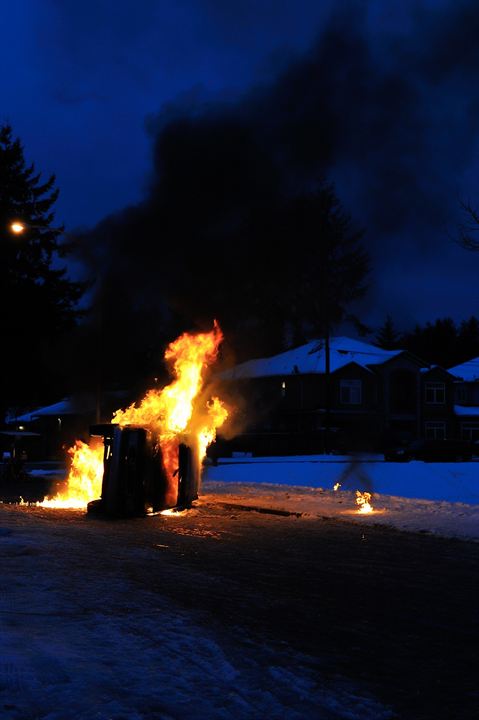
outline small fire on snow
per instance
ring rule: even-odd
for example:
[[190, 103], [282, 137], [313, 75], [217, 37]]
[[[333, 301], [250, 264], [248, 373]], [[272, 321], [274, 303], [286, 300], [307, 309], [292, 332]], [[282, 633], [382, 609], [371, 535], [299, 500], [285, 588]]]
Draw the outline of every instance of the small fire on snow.
[[356, 502], [358, 506], [358, 513], [365, 514], [373, 512], [373, 508], [370, 503], [371, 497], [371, 493], [365, 492], [356, 491]]

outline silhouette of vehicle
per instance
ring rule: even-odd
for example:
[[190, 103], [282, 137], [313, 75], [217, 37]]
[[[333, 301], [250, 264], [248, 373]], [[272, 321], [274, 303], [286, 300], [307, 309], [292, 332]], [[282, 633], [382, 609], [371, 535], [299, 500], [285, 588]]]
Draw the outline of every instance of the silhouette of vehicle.
[[437, 440], [427, 439], [415, 440], [403, 447], [398, 447], [387, 449], [384, 453], [384, 460], [398, 462], [407, 462], [413, 460], [418, 460], [430, 462], [471, 461], [474, 457], [479, 455], [479, 448], [478, 444], [472, 441], [448, 439]]

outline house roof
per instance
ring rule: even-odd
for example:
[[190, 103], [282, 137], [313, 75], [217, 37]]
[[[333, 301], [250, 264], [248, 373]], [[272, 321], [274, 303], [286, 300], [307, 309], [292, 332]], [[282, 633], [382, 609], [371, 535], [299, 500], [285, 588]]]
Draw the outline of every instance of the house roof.
[[41, 434], [36, 432], [21, 430], [17, 430], [9, 431], [1, 430], [0, 435], [3, 435], [17, 438], [28, 437], [41, 437]]
[[420, 368], [420, 372], [424, 375], [430, 373], [435, 373], [439, 372], [442, 374], [454, 377], [450, 370], [447, 370], [441, 366], [437, 365], [430, 365], [432, 366], [428, 366]]
[[39, 417], [50, 416], [60, 416], [80, 414], [90, 411], [94, 411], [95, 407], [95, 401], [90, 398], [80, 403], [77, 399], [69, 398], [65, 398], [60, 401], [51, 405], [42, 407], [31, 411], [15, 418], [15, 421], [28, 422], [32, 421]]
[[479, 357], [470, 360], [462, 364], [456, 366], [449, 369], [449, 372], [457, 378], [462, 380], [471, 382], [479, 380]]
[[[247, 378], [275, 376], [283, 376], [293, 374], [324, 374], [326, 370], [324, 340], [315, 340], [306, 344], [272, 357], [255, 359], [240, 364], [220, 374], [220, 378], [228, 380]], [[330, 371], [334, 372], [349, 364], [355, 363], [368, 370], [370, 365], [379, 365], [401, 354], [403, 350], [384, 350], [368, 343], [342, 336], [330, 338]]]
[[[11, 417], [8, 422], [31, 422], [40, 417], [53, 416], [82, 415], [95, 414], [97, 399], [95, 395], [90, 393], [83, 394], [64, 398], [56, 403], [38, 408], [30, 411], [19, 416]], [[124, 400], [127, 395], [126, 391], [108, 391], [103, 394], [103, 401], [115, 401], [120, 405]]]
[[459, 416], [479, 417], [479, 406], [468, 406], [454, 405], [454, 415]]

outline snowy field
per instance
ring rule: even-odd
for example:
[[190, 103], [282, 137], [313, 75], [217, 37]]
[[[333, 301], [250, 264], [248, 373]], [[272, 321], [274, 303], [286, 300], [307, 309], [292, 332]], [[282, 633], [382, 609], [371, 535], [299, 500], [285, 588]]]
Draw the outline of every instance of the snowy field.
[[[183, 572], [185, 559], [192, 557], [187, 584], [212, 581], [200, 577], [189, 541], [209, 543], [212, 548], [222, 536], [234, 538], [240, 527], [258, 513], [242, 512], [235, 529], [228, 526], [230, 513], [220, 508], [229, 504], [301, 514], [302, 521], [332, 518], [367, 526], [387, 525], [400, 530], [479, 541], [479, 463], [386, 463], [372, 456], [351, 464], [350, 458], [310, 456], [291, 458], [230, 458], [206, 467], [198, 508], [175, 520], [158, 517], [110, 523], [87, 520], [82, 512], [0, 505], [0, 719], [5, 720], [247, 720], [386, 720], [396, 717], [389, 707], [359, 684], [345, 677], [324, 675], [315, 658], [297, 651], [284, 642], [273, 646], [237, 628], [214, 627], [194, 605], [177, 604], [163, 589]], [[373, 514], [359, 515], [355, 505], [355, 490], [372, 492]], [[238, 591], [235, 584], [217, 584], [217, 577], [210, 590], [216, 599]], [[285, 522], [286, 518], [270, 516], [269, 522]], [[218, 512], [217, 523], [210, 521], [213, 512]]]
[[[203, 493], [236, 496], [236, 502], [259, 503], [267, 507], [319, 516], [334, 516], [365, 523], [381, 523], [405, 530], [436, 533], [441, 535], [479, 540], [479, 462], [441, 463], [427, 463], [419, 461], [404, 463], [385, 462], [378, 456], [364, 456], [351, 463], [351, 458], [336, 456], [304, 456], [285, 458], [225, 458], [207, 467], [204, 477]], [[371, 492], [374, 511], [371, 515], [360, 515], [356, 512], [355, 490]], [[341, 483], [338, 492], [332, 491], [336, 483]]]
[[[163, 594], [164, 585], [184, 572], [185, 556], [190, 556], [190, 539], [214, 546], [221, 533], [204, 528], [199, 511], [191, 510], [187, 518], [152, 518], [117, 522], [86, 521], [80, 512], [0, 505], [0, 717], [4, 720], [237, 720], [301, 720], [387, 720], [393, 714], [360, 686], [342, 677], [326, 680], [317, 669], [317, 661], [282, 644], [273, 647], [235, 627], [218, 629], [193, 607], [189, 611]], [[199, 579], [194, 567], [186, 586], [192, 589]], [[247, 522], [252, 513], [243, 513]]]

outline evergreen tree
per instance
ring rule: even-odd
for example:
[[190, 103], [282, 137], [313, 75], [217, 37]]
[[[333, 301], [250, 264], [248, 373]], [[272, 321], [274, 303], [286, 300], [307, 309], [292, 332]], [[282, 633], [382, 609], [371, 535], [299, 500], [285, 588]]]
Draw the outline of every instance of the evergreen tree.
[[[215, 208], [208, 207], [209, 198], [197, 212], [186, 212], [167, 203], [158, 218], [157, 233], [162, 239], [163, 261], [156, 265], [153, 289], [157, 297], [162, 295], [175, 317], [182, 318], [184, 328], [191, 322], [192, 313], [208, 326], [214, 316], [219, 321], [237, 362], [255, 355], [269, 355], [314, 338], [321, 338], [349, 316], [353, 302], [365, 293], [370, 259], [362, 244], [363, 232], [355, 228], [330, 184], [320, 182], [316, 188], [293, 196], [278, 191], [251, 207]], [[108, 233], [116, 239], [127, 236], [124, 246], [129, 254], [137, 246], [131, 241], [138, 233], [138, 222], [125, 230], [120, 227]], [[116, 298], [129, 290], [121, 287]], [[208, 211], [207, 221], [200, 216]], [[144, 269], [142, 277], [148, 277], [148, 271]]]
[[[53, 207], [58, 196], [53, 174], [46, 182], [41, 182], [41, 174], [36, 172], [33, 164], [27, 166], [21, 141], [13, 137], [12, 129], [8, 124], [0, 127], [0, 312], [4, 353], [1, 386], [0, 423], [7, 407], [23, 407], [50, 400], [49, 391], [56, 375], [55, 359], [50, 352], [74, 326], [78, 316], [77, 303], [84, 290], [84, 285], [69, 280], [65, 268], [57, 265], [63, 249], [59, 241], [64, 228], [55, 228]], [[12, 232], [11, 223], [15, 221], [21, 222], [25, 229], [17, 235]]]
[[246, 298], [256, 304], [249, 307], [249, 315], [264, 323], [262, 335], [266, 339], [272, 331], [271, 344], [273, 350], [278, 351], [285, 332], [288, 328], [292, 344], [298, 344], [309, 339], [329, 336], [337, 325], [346, 320], [355, 320], [348, 314], [353, 302], [366, 293], [369, 268], [369, 257], [362, 244], [363, 232], [354, 227], [350, 216], [342, 207], [332, 185], [321, 182], [315, 190], [301, 193], [289, 199], [282, 198], [269, 214], [261, 217], [261, 222], [248, 229], [255, 261], [254, 273], [243, 273]]
[[433, 324], [429, 322], [423, 327], [417, 325], [412, 333], [409, 333], [404, 336], [404, 347], [411, 352], [429, 363], [439, 365], [445, 368], [451, 367], [458, 362], [458, 331], [453, 318], [438, 318]]
[[378, 331], [376, 337], [376, 344], [383, 349], [390, 350], [397, 349], [401, 342], [401, 336], [396, 330], [392, 319], [390, 315], [387, 315], [384, 324]]
[[469, 319], [464, 321], [460, 324], [458, 333], [457, 364], [464, 362], [471, 359], [479, 357], [479, 319], [472, 315]]

